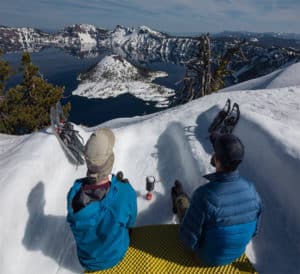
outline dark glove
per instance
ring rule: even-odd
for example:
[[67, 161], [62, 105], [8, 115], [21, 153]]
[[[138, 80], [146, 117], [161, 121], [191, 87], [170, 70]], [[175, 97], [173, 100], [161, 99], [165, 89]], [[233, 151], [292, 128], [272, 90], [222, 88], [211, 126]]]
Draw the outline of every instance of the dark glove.
[[126, 177], [125, 179], [122, 171], [119, 171], [116, 175], [117, 180], [123, 183], [129, 183], [128, 179]]

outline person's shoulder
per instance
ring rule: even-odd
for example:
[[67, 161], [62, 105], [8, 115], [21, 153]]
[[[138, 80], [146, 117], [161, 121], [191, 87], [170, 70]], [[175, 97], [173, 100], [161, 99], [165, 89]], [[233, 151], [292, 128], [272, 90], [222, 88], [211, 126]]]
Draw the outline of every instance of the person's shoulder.
[[73, 183], [73, 184], [70, 189], [69, 192], [73, 191], [71, 190], [76, 190], [80, 188], [82, 184], [82, 179], [80, 178], [81, 179], [76, 179]]
[[199, 193], [199, 195], [212, 195], [218, 187], [219, 186], [219, 182], [215, 181], [208, 181], [208, 182], [200, 186], [196, 189], [197, 193]]
[[127, 180], [122, 180], [122, 181], [117, 179], [116, 176], [113, 175], [111, 180], [112, 180], [113, 184], [114, 182], [116, 186], [120, 191], [134, 194], [135, 196], [136, 194], [136, 193], [129, 180], [125, 179]]
[[135, 191], [132, 185], [128, 179], [127, 181], [123, 182], [119, 182], [121, 186], [122, 187], [128, 191], [136, 193], [135, 192]]
[[260, 204], [261, 200], [261, 199], [259, 194], [256, 188], [256, 185], [254, 181], [247, 179], [243, 177], [241, 177], [240, 180], [242, 180], [243, 183], [246, 184], [249, 189], [249, 192], [247, 193], [252, 193], [253, 196], [257, 199]]
[[207, 192], [208, 188], [207, 190], [207, 183], [202, 185], [201, 185], [195, 189], [194, 193], [198, 195], [200, 195], [206, 192]]
[[250, 180], [247, 178], [240, 176], [239, 181], [240, 179], [240, 183], [241, 182], [249, 187], [252, 191], [256, 192], [255, 184], [254, 181]]
[[200, 186], [194, 191], [193, 196], [196, 198], [194, 199], [200, 200], [204, 202], [206, 200], [210, 199], [210, 198], [213, 193], [210, 188], [210, 183], [206, 183], [206, 184]]
[[196, 205], [200, 208], [201, 208], [206, 212], [209, 214], [213, 214], [212, 213], [216, 208], [219, 202], [219, 198], [210, 187], [210, 183], [206, 183], [206, 184], [199, 186], [193, 193], [193, 200]]

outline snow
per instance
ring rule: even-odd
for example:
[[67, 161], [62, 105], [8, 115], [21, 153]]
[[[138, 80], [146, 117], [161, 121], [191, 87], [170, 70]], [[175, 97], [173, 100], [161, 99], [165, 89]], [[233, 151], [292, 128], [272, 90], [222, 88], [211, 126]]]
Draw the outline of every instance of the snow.
[[[41, 47], [41, 42], [47, 43], [47, 39], [49, 35], [41, 32], [39, 34], [36, 29], [31, 28], [27, 28], [26, 27], [22, 28], [16, 28], [17, 40], [21, 47], [21, 49], [25, 49], [30, 52], [32, 52]], [[10, 30], [14, 30], [12, 27]], [[11, 41], [14, 42], [14, 41], [15, 40]]]
[[96, 32], [96, 27], [94, 25], [86, 24], [81, 24], [79, 25], [81, 29], [86, 31], [87, 32]]
[[[89, 98], [102, 98], [102, 99], [119, 96], [120, 94], [129, 93], [145, 101], [152, 101], [156, 103], [156, 107], [166, 107], [169, 102], [168, 98], [174, 95], [174, 90], [152, 83], [153, 80], [159, 77], [165, 77], [168, 75], [163, 72], [150, 72], [149, 75], [145, 76], [133, 65], [120, 56], [114, 55], [107, 56], [99, 62], [92, 72], [88, 72], [84, 75], [84, 79], [72, 93], [74, 95], [83, 96]], [[78, 78], [81, 79], [82, 75]]]
[[131, 36], [130, 33], [134, 30], [127, 28], [126, 28], [122, 26], [117, 26], [114, 31], [110, 32], [111, 36], [111, 39], [113, 46], [117, 47], [123, 45], [127, 40], [131, 40]]
[[93, 39], [89, 33], [81, 33], [79, 32], [78, 34], [81, 45], [81, 50], [83, 51], [90, 50], [96, 47], [97, 46], [97, 42], [94, 38]]
[[[288, 65], [281, 69], [275, 71], [269, 74], [259, 78], [247, 81], [225, 88], [221, 91], [235, 91], [251, 89], [253, 90], [262, 89], [270, 89], [287, 87], [292, 86], [300, 86], [300, 62], [294, 64]], [[242, 69], [248, 69], [246, 67]]]
[[[175, 179], [181, 180], [189, 194], [200, 185], [207, 182], [201, 176], [214, 170], [209, 163], [212, 150], [208, 138], [207, 129], [209, 124], [228, 98], [240, 104], [241, 118], [235, 132], [244, 142], [246, 150], [246, 157], [241, 167], [241, 174], [254, 182], [264, 202], [264, 210], [259, 235], [247, 246], [247, 253], [259, 273], [299, 273], [300, 237], [299, 183], [300, 173], [300, 121], [299, 117], [300, 105], [300, 86], [295, 86], [297, 73], [298, 65], [292, 65], [285, 70], [291, 72], [285, 79], [287, 87], [282, 87], [281, 73], [276, 76], [263, 77], [247, 83], [242, 90], [216, 93], [184, 105], [147, 116], [113, 120], [99, 126], [110, 126], [116, 135], [115, 153], [116, 157], [113, 172], [122, 170], [138, 193], [138, 217], [136, 225], [161, 224], [176, 222], [171, 212], [170, 189]], [[0, 249], [1, 273], [79, 273], [83, 271], [77, 261], [74, 240], [65, 219], [66, 213], [66, 195], [74, 180], [85, 175], [86, 170], [84, 166], [78, 167], [70, 164], [55, 137], [48, 129], [21, 137], [0, 135], [0, 216]], [[154, 176], [160, 181], [156, 186], [153, 200], [149, 201], [145, 200], [145, 178], [150, 175]], [[85, 140], [96, 129], [76, 126]], [[267, 87], [271, 82], [274, 87], [267, 89], [257, 89], [258, 85]]]
[[[89, 51], [97, 47], [97, 43], [96, 39], [92, 37], [91, 33], [95, 34], [96, 32], [96, 27], [92, 25], [85, 24], [81, 24], [77, 26], [79, 26], [81, 31], [78, 32], [78, 36], [80, 43], [81, 47], [81, 51]], [[73, 25], [74, 28], [77, 25]]]
[[114, 30], [108, 33], [107, 44], [112, 48], [114, 53], [124, 56], [129, 60], [133, 60], [139, 63], [148, 62], [154, 62], [158, 60], [163, 60], [167, 62], [182, 62], [187, 60], [191, 53], [191, 49], [198, 45], [199, 41], [195, 39], [187, 38], [170, 38], [165, 34], [151, 29], [145, 26], [143, 26], [136, 28], [129, 28], [118, 25]]
[[164, 38], [165, 36], [160, 32], [154, 30], [146, 26], [140, 26], [138, 29], [141, 31], [145, 32], [149, 32], [148, 33], [158, 37]]

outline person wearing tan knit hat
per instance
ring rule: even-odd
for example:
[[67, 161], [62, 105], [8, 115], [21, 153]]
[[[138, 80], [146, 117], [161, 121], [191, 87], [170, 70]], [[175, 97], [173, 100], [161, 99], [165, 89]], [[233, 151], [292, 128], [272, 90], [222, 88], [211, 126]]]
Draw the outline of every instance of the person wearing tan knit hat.
[[67, 220], [73, 233], [76, 242], [78, 259], [85, 270], [94, 271], [111, 268], [122, 260], [129, 246], [129, 229], [133, 227], [137, 214], [137, 196], [135, 191], [128, 180], [123, 179], [119, 176], [120, 172], [116, 176], [112, 174], [111, 179], [109, 179], [114, 163], [114, 154], [113, 149], [115, 142], [115, 136], [112, 130], [108, 128], [99, 128], [90, 137], [85, 146], [85, 157], [87, 168], [87, 177], [85, 178], [76, 180], [69, 192], [67, 200], [68, 204], [68, 211]]
[[84, 178], [81, 190], [77, 193], [72, 202], [72, 206], [74, 211], [76, 212], [83, 208], [90, 203], [96, 200], [101, 200], [106, 194], [109, 190], [110, 186], [109, 176], [111, 173], [114, 161], [114, 156], [113, 149], [115, 141], [115, 137], [112, 131], [108, 128], [101, 128], [92, 133], [85, 146], [85, 157], [87, 168], [87, 176], [88, 177]]
[[97, 182], [98, 182], [106, 178], [111, 173], [114, 161], [113, 147], [115, 143], [115, 137], [112, 131], [108, 128], [101, 128], [94, 132], [90, 137], [86, 144], [85, 149], [85, 158], [88, 170], [86, 175], [90, 178], [95, 178]]

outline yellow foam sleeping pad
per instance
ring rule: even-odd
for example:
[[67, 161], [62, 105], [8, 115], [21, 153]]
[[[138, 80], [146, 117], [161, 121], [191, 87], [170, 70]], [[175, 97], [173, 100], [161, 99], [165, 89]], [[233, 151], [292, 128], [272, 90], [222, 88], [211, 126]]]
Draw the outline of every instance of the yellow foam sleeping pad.
[[252, 274], [257, 273], [245, 254], [244, 255], [231, 264], [225, 266], [211, 267], [204, 266], [196, 257], [195, 254], [185, 249], [179, 240], [178, 235], [179, 225], [155, 225], [153, 226], [149, 226], [134, 228], [131, 235], [131, 244], [123, 260], [113, 268], [101, 271], [91, 272], [86, 271], [85, 273], [91, 273], [95, 274], [99, 273], [124, 273], [128, 274], [135, 273], [170, 273], [174, 274], [185, 273], [202, 273], [209, 274], [214, 273], [223, 274], [246, 274], [250, 273]]

